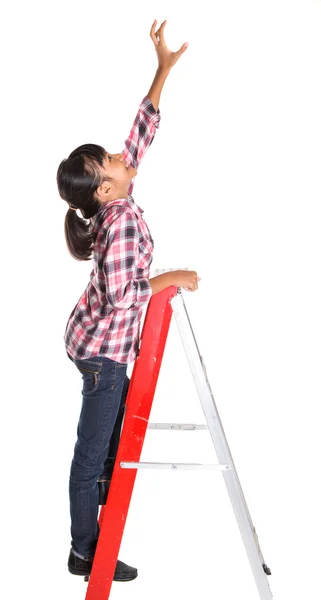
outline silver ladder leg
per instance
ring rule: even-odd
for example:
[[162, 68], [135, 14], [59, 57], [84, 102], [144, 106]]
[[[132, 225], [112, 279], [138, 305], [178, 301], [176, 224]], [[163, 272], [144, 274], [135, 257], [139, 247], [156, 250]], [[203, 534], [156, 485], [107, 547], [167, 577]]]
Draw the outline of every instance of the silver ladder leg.
[[245, 499], [232, 457], [207, 376], [205, 366], [201, 357], [196, 340], [180, 289], [178, 293], [171, 301], [172, 308], [198, 393], [218, 459], [220, 464], [230, 465], [230, 470], [221, 470], [240, 531], [261, 600], [269, 600], [273, 598], [266, 575], [272, 574], [264, 561], [258, 540]]

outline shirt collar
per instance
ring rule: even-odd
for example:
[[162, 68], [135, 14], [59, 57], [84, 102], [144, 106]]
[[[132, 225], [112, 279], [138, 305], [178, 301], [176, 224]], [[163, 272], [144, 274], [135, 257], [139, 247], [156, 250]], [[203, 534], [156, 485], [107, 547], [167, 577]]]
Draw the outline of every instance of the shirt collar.
[[135, 213], [139, 216], [139, 213], [143, 213], [144, 212], [135, 202], [132, 196], [129, 193], [128, 198], [123, 198], [114, 200], [114, 201], [107, 203], [106, 207], [107, 209], [111, 206], [119, 205], [123, 206], [127, 206], [133, 209]]
[[105, 203], [101, 206], [96, 214], [92, 219], [94, 229], [98, 228], [104, 219], [106, 215], [109, 208], [117, 205], [130, 207], [135, 213], [137, 217], [145, 211], [137, 205], [132, 197], [129, 193], [128, 198], [120, 198], [107, 203]]

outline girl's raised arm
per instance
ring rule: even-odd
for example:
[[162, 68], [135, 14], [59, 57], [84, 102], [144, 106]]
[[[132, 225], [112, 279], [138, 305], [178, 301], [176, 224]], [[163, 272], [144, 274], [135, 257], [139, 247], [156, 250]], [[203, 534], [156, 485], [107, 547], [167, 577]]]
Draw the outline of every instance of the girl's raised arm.
[[[147, 149], [151, 144], [153, 140], [160, 121], [159, 103], [161, 94], [164, 84], [171, 69], [180, 57], [185, 51], [188, 45], [187, 43], [183, 44], [179, 51], [173, 53], [167, 48], [164, 37], [165, 20], [155, 33], [156, 22], [155, 20], [151, 28], [150, 35], [155, 47], [158, 60], [158, 65], [156, 73], [148, 93], [144, 98], [140, 106], [129, 135], [125, 142], [125, 148], [122, 153], [127, 165], [137, 169]], [[128, 190], [129, 194], [133, 192], [133, 180]]]

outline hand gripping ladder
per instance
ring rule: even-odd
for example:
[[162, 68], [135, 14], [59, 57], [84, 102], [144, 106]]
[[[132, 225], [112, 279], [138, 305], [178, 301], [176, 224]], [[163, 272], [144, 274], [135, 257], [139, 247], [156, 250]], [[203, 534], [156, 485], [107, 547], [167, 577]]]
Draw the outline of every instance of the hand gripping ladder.
[[[260, 600], [272, 600], [272, 594], [266, 577], [272, 573], [264, 561], [259, 545], [257, 534], [253, 525], [207, 377], [205, 367], [196, 342], [180, 288], [172, 286], [151, 297], [147, 310], [141, 338], [139, 354], [135, 362], [126, 401], [126, 408], [118, 450], [106, 503], [101, 509], [99, 518], [100, 532], [86, 594], [86, 600], [108, 600], [115, 570], [136, 475], [138, 469], [212, 469], [222, 472], [257, 587]], [[149, 424], [149, 417], [171, 319], [173, 312], [175, 317], [205, 416], [207, 425], [164, 424]], [[159, 463], [139, 462], [147, 427], [153, 429], [208, 429], [220, 464], [216, 465]]]

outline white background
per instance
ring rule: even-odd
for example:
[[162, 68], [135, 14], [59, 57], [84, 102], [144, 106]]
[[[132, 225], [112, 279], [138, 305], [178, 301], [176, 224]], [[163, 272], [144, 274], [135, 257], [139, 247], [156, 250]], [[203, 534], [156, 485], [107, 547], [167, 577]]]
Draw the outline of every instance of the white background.
[[[86, 589], [83, 579], [68, 574], [67, 561], [70, 546], [68, 480], [81, 399], [81, 378], [64, 353], [63, 334], [68, 317], [87, 284], [92, 263], [74, 261], [67, 251], [63, 230], [66, 203], [59, 198], [55, 178], [59, 163], [78, 145], [89, 142], [103, 145], [108, 151], [120, 153], [141, 99], [149, 90], [158, 63], [149, 33], [152, 22], [167, 19], [166, 42], [175, 51], [187, 40], [190, 45], [167, 79], [160, 102], [161, 125], [135, 179], [134, 198], [143, 209], [155, 241], [154, 268], [195, 268], [202, 279], [198, 291], [185, 298], [226, 434], [265, 560], [273, 572], [269, 581], [275, 600], [320, 599], [320, 299], [321, 34], [321, 3], [317, 0], [231, 0], [187, 2], [173, 0], [110, 3], [99, 1], [30, 2], [7, 3], [2, 20], [1, 166], [2, 216], [2, 369], [1, 498], [2, 582], [7, 600], [22, 598], [83, 600]], [[119, 558], [139, 569], [138, 579], [126, 585], [114, 583], [110, 598], [231, 600], [259, 598], [222, 477], [219, 473], [143, 471], [138, 474]], [[205, 422], [176, 332], [172, 329], [151, 415], [151, 421]], [[217, 462], [207, 432], [148, 432], [142, 459], [208, 463]]]

